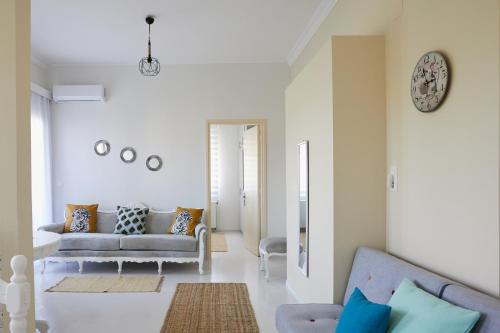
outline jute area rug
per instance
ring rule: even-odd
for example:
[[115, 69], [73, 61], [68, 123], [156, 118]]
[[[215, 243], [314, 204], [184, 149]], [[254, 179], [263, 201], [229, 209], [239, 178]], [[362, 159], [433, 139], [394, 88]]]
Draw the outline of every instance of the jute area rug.
[[226, 238], [224, 233], [212, 233], [211, 244], [212, 253], [213, 252], [228, 252], [228, 248]]
[[93, 277], [66, 277], [56, 285], [45, 291], [50, 292], [60, 292], [83, 293], [130, 293], [153, 292], [159, 292], [163, 280], [163, 276], [97, 276]]
[[250, 301], [246, 284], [242, 283], [179, 283], [167, 314], [161, 333], [259, 333], [257, 321]]

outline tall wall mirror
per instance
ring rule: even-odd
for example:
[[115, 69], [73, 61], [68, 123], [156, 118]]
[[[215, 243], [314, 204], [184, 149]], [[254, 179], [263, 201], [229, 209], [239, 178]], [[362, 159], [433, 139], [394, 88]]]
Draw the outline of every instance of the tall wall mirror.
[[308, 141], [304, 141], [298, 144], [299, 166], [299, 195], [298, 199], [299, 207], [299, 228], [298, 232], [299, 242], [299, 246], [298, 251], [299, 255], [298, 266], [301, 271], [307, 276], [309, 271], [308, 267], [309, 251], [309, 195], [309, 145]]

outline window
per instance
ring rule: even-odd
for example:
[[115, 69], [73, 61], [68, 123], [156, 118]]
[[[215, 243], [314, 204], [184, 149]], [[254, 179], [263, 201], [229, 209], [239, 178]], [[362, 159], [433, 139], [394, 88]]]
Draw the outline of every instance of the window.
[[211, 177], [211, 203], [218, 203], [219, 199], [220, 185], [220, 161], [219, 163], [220, 155], [220, 138], [219, 133], [220, 125], [210, 125], [210, 155]]

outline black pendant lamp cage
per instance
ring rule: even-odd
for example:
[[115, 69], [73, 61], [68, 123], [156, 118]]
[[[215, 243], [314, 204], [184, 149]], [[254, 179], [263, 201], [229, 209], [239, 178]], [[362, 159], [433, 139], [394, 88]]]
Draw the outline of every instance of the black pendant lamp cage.
[[151, 26], [154, 22], [154, 17], [149, 16], [145, 18], [149, 28], [148, 43], [148, 56], [142, 58], [139, 62], [139, 70], [142, 75], [147, 76], [157, 76], [160, 71], [160, 63], [158, 59], [151, 56]]

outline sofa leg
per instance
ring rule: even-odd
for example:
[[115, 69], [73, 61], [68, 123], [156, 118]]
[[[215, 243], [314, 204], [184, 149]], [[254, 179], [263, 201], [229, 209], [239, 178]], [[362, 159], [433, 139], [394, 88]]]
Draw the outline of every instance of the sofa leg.
[[204, 274], [203, 263], [202, 261], [199, 261], [199, 272], [200, 274]]
[[159, 260], [157, 261], [158, 267], [158, 274], [161, 275], [162, 273], [162, 269], [163, 261]]
[[41, 274], [44, 274], [46, 267], [46, 260], [41, 260]]
[[121, 275], [122, 271], [122, 269], [123, 261], [119, 260], [117, 261], [118, 267], [118, 274]]
[[264, 255], [263, 251], [259, 250], [260, 256], [259, 260], [260, 262], [260, 270], [263, 271], [265, 270], [264, 261]]
[[265, 279], [268, 280], [269, 278], [269, 256], [268, 254], [264, 254], [264, 258], [263, 259], [264, 263]]
[[83, 272], [83, 265], [84, 261], [83, 260], [79, 260], [78, 262], [79, 268], [79, 273], [82, 274]]

